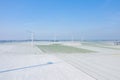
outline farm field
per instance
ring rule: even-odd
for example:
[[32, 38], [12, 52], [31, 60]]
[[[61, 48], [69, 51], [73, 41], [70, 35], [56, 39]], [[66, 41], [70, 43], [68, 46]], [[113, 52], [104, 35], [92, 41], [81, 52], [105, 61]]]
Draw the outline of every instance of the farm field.
[[89, 53], [93, 52], [93, 51], [85, 49], [72, 47], [73, 46], [67, 46], [59, 44], [51, 44], [49, 45], [38, 45], [38, 46], [43, 52], [48, 53]]
[[83, 45], [96, 47], [105, 48], [111, 49], [120, 50], [120, 46], [114, 46], [113, 44], [100, 42], [86, 42], [81, 44], [83, 44]]
[[[0, 64], [0, 80], [31, 80], [35, 79], [44, 80], [120, 80], [119, 73], [120, 75], [120, 50], [118, 49], [112, 49], [103, 47], [95, 46], [90, 46], [93, 45], [98, 45], [105, 46], [107, 45], [108, 47], [111, 46], [114, 48], [119, 48], [119, 46], [114, 46], [105, 42], [99, 43], [95, 42], [86, 42], [82, 43], [78, 42], [73, 43], [69, 42], [60, 42], [56, 43], [42, 42], [34, 42], [34, 46], [30, 46], [32, 45], [28, 42], [24, 42], [22, 43], [18, 43], [0, 44]], [[90, 44], [92, 45], [88, 45], [89, 44]]]
[[[120, 70], [119, 66], [120, 68], [120, 53], [119, 46], [115, 46], [107, 43], [105, 42], [86, 42], [80, 45], [69, 45], [71, 47], [80, 48], [92, 51], [95, 51], [93, 52], [86, 52], [86, 54], [84, 54], [84, 52], [79, 52], [77, 53], [79, 54], [71, 53], [69, 54], [68, 52], [64, 53], [66, 52], [59, 54], [57, 54], [53, 52], [52, 55], [54, 55], [61, 59], [70, 64], [79, 70], [85, 73], [90, 76], [96, 80], [118, 80], [120, 79], [119, 75]], [[43, 49], [41, 48], [47, 49], [43, 47], [42, 48], [38, 47], [41, 49]], [[59, 48], [55, 46], [54, 48]], [[49, 45], [46, 47], [50, 46], [52, 45]], [[82, 53], [83, 54], [80, 54], [78, 53]], [[61, 44], [64, 45], [64, 44], [65, 43]], [[65, 49], [64, 47], [63, 51]], [[50, 52], [46, 53], [49, 54], [49, 53]], [[68, 46], [68, 44], [66, 45]], [[51, 49], [50, 47], [49, 49]], [[105, 47], [106, 46], [108, 47]]]

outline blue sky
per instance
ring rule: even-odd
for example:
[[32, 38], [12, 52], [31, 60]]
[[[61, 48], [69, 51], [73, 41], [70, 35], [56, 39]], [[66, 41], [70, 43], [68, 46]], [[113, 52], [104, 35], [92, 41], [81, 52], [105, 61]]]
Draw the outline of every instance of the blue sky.
[[79, 38], [88, 39], [120, 39], [120, 0], [0, 0], [0, 40], [4, 40], [15, 39], [19, 40], [20, 39], [28, 39], [29, 37], [29, 31], [31, 31], [35, 32], [35, 38], [38, 39], [49, 39], [53, 38], [53, 35], [56, 34], [58, 38], [60, 38], [69, 39], [71, 35], [74, 35], [75, 39], [81, 39]]

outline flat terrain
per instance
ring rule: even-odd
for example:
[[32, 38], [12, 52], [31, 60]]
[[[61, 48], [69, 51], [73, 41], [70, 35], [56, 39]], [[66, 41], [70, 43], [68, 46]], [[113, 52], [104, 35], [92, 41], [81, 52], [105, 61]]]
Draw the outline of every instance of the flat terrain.
[[81, 44], [83, 44], [83, 45], [96, 47], [104, 48], [111, 49], [120, 50], [120, 46], [111, 45], [110, 43], [97, 42], [86, 42]]
[[64, 54], [58, 54], [60, 55], [55, 55], [67, 62], [75, 67], [80, 70], [84, 72], [90, 76], [96, 79], [97, 80], [119, 80], [120, 78], [119, 73], [120, 75], [120, 57], [119, 53], [118, 55], [110, 54], [112, 55], [104, 54], [96, 54], [98, 55], [94, 54], [86, 54], [88, 55], [84, 54], [79, 55], [81, 54], [70, 54], [72, 55]]
[[88, 53], [93, 52], [93, 51], [85, 49], [73, 47], [71, 46], [67, 46], [59, 44], [51, 44], [49, 45], [38, 45], [38, 46], [43, 52], [48, 53]]
[[[120, 46], [116, 46], [107, 42], [108, 43], [100, 42], [84, 42], [80, 45], [74, 45], [72, 42], [72, 45], [67, 43], [68, 44], [64, 43], [60, 43], [63, 45], [64, 45], [77, 48], [82, 49], [93, 51], [94, 52], [87, 52], [84, 54], [85, 53], [81, 51], [76, 54], [75, 55], [75, 51], [74, 53], [70, 53], [70, 54], [66, 52], [66, 54], [64, 51], [64, 54], [58, 54], [54, 53], [52, 54], [58, 57], [68, 63], [76, 68], [81, 71], [85, 73], [93, 78], [97, 80], [119, 80], [120, 78], [119, 76], [120, 72], [120, 49], [119, 51]], [[43, 47], [42, 48], [38, 47], [41, 49], [43, 49], [41, 48], [47, 49]], [[63, 51], [65, 49], [64, 47]], [[47, 45], [50, 46], [52, 45]], [[56, 47], [55, 48], [56, 50]]]
[[31, 46], [30, 43], [15, 43], [17, 44], [11, 43], [13, 44], [1, 44], [0, 47], [1, 52], [0, 53], [0, 80], [36, 80], [34, 79], [39, 80], [95, 80], [95, 79], [85, 74], [84, 72], [80, 71], [71, 65], [53, 55], [45, 54], [39, 49], [35, 46]]
[[12, 43], [0, 44], [0, 80], [120, 80], [119, 73], [120, 75], [120, 49], [119, 51], [120, 46], [111, 45], [113, 44], [110, 42], [81, 42], [83, 43], [77, 42], [73, 43], [69, 42], [51, 43], [47, 42], [35, 42], [35, 46], [31, 46], [29, 42], [25, 42], [23, 43]]

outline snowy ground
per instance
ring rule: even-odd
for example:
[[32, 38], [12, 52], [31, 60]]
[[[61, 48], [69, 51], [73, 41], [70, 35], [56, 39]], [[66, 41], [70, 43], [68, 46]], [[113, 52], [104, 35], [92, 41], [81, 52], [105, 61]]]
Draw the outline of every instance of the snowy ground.
[[[70, 54], [66, 53], [58, 53], [60, 54], [52, 53], [45, 53], [37, 47], [35, 46], [31, 46], [30, 43], [14, 43], [4, 44], [0, 44], [0, 80], [120, 80], [120, 76], [119, 78], [120, 72], [120, 50], [118, 49], [113, 49], [115, 48], [119, 48], [119, 46], [115, 46], [109, 45], [114, 48], [99, 47], [100, 46], [83, 45], [79, 43], [70, 43], [69, 45], [69, 42], [65, 43], [61, 42], [58, 44], [61, 44], [78, 48], [81, 48], [91, 50], [96, 52], [92, 53], [75, 53]], [[39, 45], [48, 45], [53, 44], [55, 43], [43, 42], [37, 42], [34, 44]], [[102, 46], [106, 46], [110, 47], [108, 45], [104, 45]]]
[[[116, 48], [116, 46], [111, 46], [113, 47], [113, 50], [111, 47], [111, 49], [109, 48], [102, 48], [107, 45], [103, 45], [103, 47], [99, 46], [101, 47], [97, 46], [99, 47], [95, 46], [91, 46], [81, 45], [83, 46], [78, 45], [74, 46], [76, 45], [70, 45], [78, 48], [83, 48], [96, 51], [96, 53], [86, 54], [56, 54], [58, 55], [54, 54], [59, 57], [65, 61], [72, 65], [78, 69], [93, 77], [97, 80], [120, 80], [120, 75], [119, 77], [120, 73], [120, 50], [116, 49], [115, 50], [114, 48]], [[117, 46], [118, 49], [119, 46]]]
[[60, 55], [55, 55], [59, 57], [68, 63], [72, 65], [81, 71], [82, 71], [93, 77], [97, 80], [120, 80], [120, 75], [119, 77], [120, 71], [120, 55], [116, 55], [116, 54], [114, 55], [110, 54], [112, 55], [104, 54], [106, 55], [102, 54], [96, 54], [98, 55], [94, 54], [86, 54], [88, 55], [84, 54], [69, 54], [71, 55], [65, 54], [58, 54]]
[[[72, 46], [78, 48], [86, 49], [91, 50], [96, 52], [94, 53], [84, 53], [86, 54], [82, 53], [84, 54], [79, 53], [75, 54], [77, 53], [69, 54], [67, 53], [55, 54], [54, 53], [52, 54], [58, 57], [66, 62], [70, 64], [81, 71], [82, 71], [92, 77], [97, 80], [120, 80], [119, 73], [120, 75], [120, 49], [119, 51], [120, 46], [108, 45], [108, 43], [96, 43], [96, 42], [94, 43], [92, 42], [92, 45], [86, 45], [78, 43], [77, 45], [76, 41], [74, 45], [74, 43], [61, 43], [61, 44], [69, 46]], [[90, 44], [91, 44], [91, 42], [86, 42]], [[108, 48], [111, 47], [113, 48]], [[48, 54], [50, 54], [49, 52]]]
[[95, 80], [95, 79], [85, 73], [81, 71], [69, 64], [53, 55], [49, 54], [45, 54], [43, 53], [36, 47], [35, 46], [33, 47], [28, 44], [24, 43], [18, 44], [20, 43], [13, 44], [14, 43], [10, 44], [1, 44], [0, 47], [0, 65], [0, 80]]

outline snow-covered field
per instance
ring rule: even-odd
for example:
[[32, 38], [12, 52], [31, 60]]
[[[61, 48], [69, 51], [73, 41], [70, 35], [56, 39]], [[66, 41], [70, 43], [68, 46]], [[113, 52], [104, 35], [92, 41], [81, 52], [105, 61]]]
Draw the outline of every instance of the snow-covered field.
[[[62, 42], [57, 43], [43, 42], [35, 42], [35, 45], [35, 46], [31, 46], [30, 43], [24, 43], [26, 42], [22, 43], [18, 43], [0, 44], [0, 80], [120, 80], [120, 76], [119, 78], [120, 72], [120, 50], [118, 49], [113, 49], [115, 48], [119, 48], [119, 46], [114, 46], [110, 45], [102, 44], [103, 47], [94, 45], [92, 42], [93, 45], [88, 45], [76, 42], [77, 43], [66, 42], [68, 43]], [[61, 53], [57, 54], [53, 52], [54, 53], [45, 53], [40, 49], [36, 46], [36, 45], [50, 45], [52, 44], [58, 44], [75, 47], [76, 48], [80, 48], [94, 51], [96, 52], [88, 53], [65, 53]], [[100, 43], [96, 45], [101, 45]], [[109, 46], [113, 48], [108, 48]]]
[[50, 54], [45, 54], [41, 52], [41, 50], [34, 46], [29, 45], [31, 44], [25, 43], [13, 43], [11, 44], [1, 44], [0, 47], [0, 66], [0, 80], [95, 80], [95, 79], [85, 74], [84, 72], [80, 71], [71, 65], [67, 63], [61, 59], [57, 58], [57, 57]]

